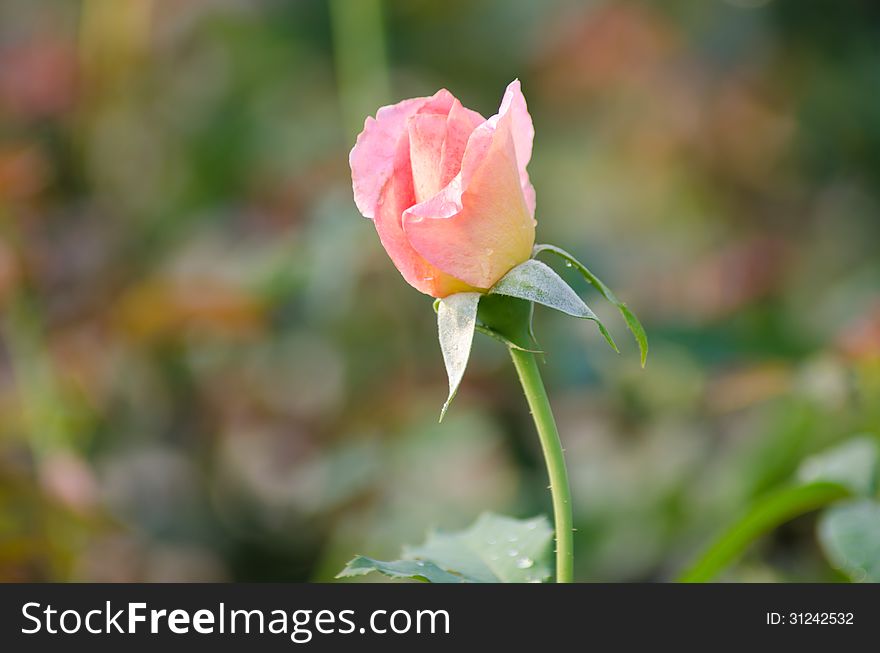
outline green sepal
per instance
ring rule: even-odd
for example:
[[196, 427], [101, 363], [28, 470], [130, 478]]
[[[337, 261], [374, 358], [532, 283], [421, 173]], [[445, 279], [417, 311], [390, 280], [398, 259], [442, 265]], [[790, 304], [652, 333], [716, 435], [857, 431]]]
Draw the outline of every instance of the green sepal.
[[532, 351], [536, 345], [532, 332], [532, 319], [534, 307], [531, 302], [503, 295], [489, 294], [482, 296], [479, 305], [477, 318], [478, 323], [518, 349]]
[[543, 252], [550, 252], [561, 258], [580, 272], [584, 279], [600, 292], [605, 299], [617, 307], [639, 346], [641, 363], [643, 368], [646, 363], [648, 352], [648, 343], [646, 331], [638, 319], [625, 303], [619, 300], [610, 288], [606, 285], [570, 253], [556, 246], [547, 244], [537, 244], [533, 250], [533, 256], [537, 256]]
[[[486, 301], [485, 295], [481, 300], [477, 321], [475, 325], [475, 330], [511, 348], [521, 351], [538, 354], [543, 354], [543, 351], [539, 349], [534, 349], [520, 345], [509, 337], [504, 333], [512, 333], [517, 329], [505, 328], [513, 326], [510, 324], [504, 324], [505, 319], [499, 320], [495, 319], [496, 316], [492, 316], [492, 307], [483, 308]], [[536, 340], [532, 331], [531, 316], [531, 311], [529, 313], [528, 338], [526, 338], [536, 345]], [[487, 318], [502, 328], [504, 328], [504, 332], [498, 330], [480, 320], [481, 317]], [[435, 313], [439, 311], [440, 299], [436, 299], [433, 303]], [[520, 301], [513, 298], [506, 298], [511, 301]], [[499, 299], [504, 296], [498, 296]]]
[[438, 337], [448, 378], [449, 392], [447, 399], [442, 408], [439, 420], [442, 421], [456, 393], [464, 374], [470, 354], [474, 332], [476, 327], [476, 318], [481, 295], [474, 292], [452, 294], [435, 302], [438, 321]]
[[489, 295], [503, 295], [541, 304], [572, 316], [593, 321], [609, 345], [619, 354], [619, 349], [608, 331], [598, 317], [557, 273], [545, 264], [534, 259], [530, 259], [512, 269], [489, 290]]

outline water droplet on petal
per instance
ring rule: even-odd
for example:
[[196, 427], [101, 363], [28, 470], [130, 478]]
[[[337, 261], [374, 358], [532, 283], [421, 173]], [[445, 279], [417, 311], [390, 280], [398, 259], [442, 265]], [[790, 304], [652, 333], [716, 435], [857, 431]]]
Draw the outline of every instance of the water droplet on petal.
[[419, 567], [424, 567], [425, 563], [422, 561], [417, 561], [416, 564]]
[[487, 539], [487, 544], [489, 545], [493, 545], [497, 543], [497, 540], [494, 538], [491, 538]]
[[515, 534], [512, 534], [507, 537], [507, 541], [511, 543], [515, 542], [519, 539], [518, 538]]
[[534, 565], [534, 561], [527, 557], [520, 557], [516, 562], [516, 566], [520, 569], [526, 569], [530, 568]]
[[508, 550], [507, 555], [510, 557], [516, 557], [519, 555], [519, 551], [515, 549], [512, 549]]

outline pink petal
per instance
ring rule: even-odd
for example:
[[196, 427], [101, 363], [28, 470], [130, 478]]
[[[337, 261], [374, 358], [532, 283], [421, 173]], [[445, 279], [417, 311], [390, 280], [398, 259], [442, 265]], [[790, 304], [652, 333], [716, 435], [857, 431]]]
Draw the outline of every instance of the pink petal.
[[463, 107], [459, 101], [455, 100], [452, 105], [447, 116], [446, 133], [440, 164], [440, 188], [444, 187], [450, 183], [460, 170], [462, 161], [469, 138], [477, 126], [486, 121], [478, 112]]
[[498, 115], [510, 114], [512, 119], [512, 130], [521, 181], [524, 194], [532, 215], [535, 211], [535, 192], [530, 180], [526, 168], [531, 158], [534, 134], [534, 128], [521, 87], [519, 80], [514, 80], [507, 88], [500, 107]]
[[405, 211], [403, 221], [406, 237], [418, 253], [439, 269], [477, 288], [489, 288], [514, 266], [529, 258], [534, 241], [534, 194], [524, 168], [531, 153], [532, 127], [518, 81], [508, 87], [499, 112], [474, 130], [467, 143], [459, 174], [436, 196]]
[[[408, 125], [410, 144], [410, 156], [413, 175], [416, 202], [423, 202], [434, 196], [455, 177], [461, 167], [462, 160], [468, 139], [476, 127], [485, 121], [480, 114], [474, 111], [464, 108], [459, 101], [447, 93], [451, 100], [448, 105], [444, 102], [434, 101], [422, 107], [417, 114], [409, 118]], [[436, 109], [447, 110], [447, 113], [428, 113]]]
[[427, 99], [424, 105], [419, 109], [419, 113], [441, 114], [446, 116], [452, 106], [457, 100], [447, 89], [440, 89], [434, 95]]
[[441, 297], [457, 292], [463, 292], [475, 290], [467, 284], [437, 269], [415, 251], [404, 234], [401, 219], [404, 210], [412, 204], [413, 192], [413, 185], [409, 162], [409, 139], [405, 136], [399, 142], [391, 174], [382, 190], [377, 204], [374, 222], [382, 245], [406, 281], [418, 290], [434, 297]]
[[421, 113], [411, 117], [408, 122], [408, 127], [410, 147], [410, 159], [414, 185], [415, 201], [419, 202], [430, 198], [437, 194], [441, 188], [441, 175], [440, 162], [447, 129], [447, 116], [443, 114], [433, 114]]
[[364, 128], [350, 154], [349, 158], [355, 202], [360, 212], [366, 217], [372, 219], [375, 215], [381, 192], [393, 171], [398, 145], [402, 137], [406, 132], [406, 123], [409, 117], [415, 114], [430, 98], [415, 98], [380, 108], [375, 119], [371, 117], [366, 118]]
[[410, 117], [420, 112], [447, 115], [453, 105], [459, 103], [447, 89], [442, 89], [430, 97], [422, 97], [405, 100], [393, 105], [384, 106], [379, 109], [375, 118], [367, 116], [364, 126], [349, 156], [355, 202], [361, 214], [370, 219], [374, 218], [382, 189], [392, 173], [398, 144], [407, 131], [407, 123]]
[[470, 286], [438, 270], [415, 251], [404, 235], [401, 222], [403, 211], [416, 203], [409, 154], [410, 144], [407, 126], [409, 119], [422, 110], [429, 116], [438, 112], [444, 120], [455, 99], [448, 91], [442, 90], [429, 98], [416, 98], [381, 108], [375, 118], [367, 118], [364, 130], [359, 136], [350, 156], [355, 201], [363, 216], [373, 219], [383, 246], [406, 281], [420, 291], [435, 297], [440, 297], [457, 292], [473, 290]]

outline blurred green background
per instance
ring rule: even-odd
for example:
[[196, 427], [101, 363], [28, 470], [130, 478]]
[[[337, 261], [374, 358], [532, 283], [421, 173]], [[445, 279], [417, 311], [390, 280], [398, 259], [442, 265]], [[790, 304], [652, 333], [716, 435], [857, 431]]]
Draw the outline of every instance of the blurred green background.
[[[447, 389], [430, 300], [405, 285], [352, 201], [347, 155], [365, 116], [385, 104], [445, 87], [486, 117], [494, 113], [507, 82], [519, 76], [537, 129], [531, 173], [538, 197], [538, 238], [573, 251], [637, 311], [650, 334], [651, 352], [645, 371], [618, 315], [569, 271], [561, 270], [616, 334], [622, 356], [605, 347], [593, 326], [538, 309], [535, 326], [547, 354], [546, 379], [565, 442], [575, 498], [577, 578], [609, 581], [670, 580], [755, 498], [787, 483], [804, 457], [859, 433], [880, 433], [880, 5], [870, 1], [742, 0], [656, 3], [499, 0], [396, 1], [6, 0], [0, 7], [0, 580], [329, 580], [355, 552], [388, 559], [431, 527], [460, 529], [486, 509], [524, 517], [550, 510], [537, 438], [504, 347], [478, 335], [468, 374], [445, 423], [436, 422]], [[729, 580], [836, 580], [816, 542], [814, 516], [804, 516], [762, 539], [723, 577]]]

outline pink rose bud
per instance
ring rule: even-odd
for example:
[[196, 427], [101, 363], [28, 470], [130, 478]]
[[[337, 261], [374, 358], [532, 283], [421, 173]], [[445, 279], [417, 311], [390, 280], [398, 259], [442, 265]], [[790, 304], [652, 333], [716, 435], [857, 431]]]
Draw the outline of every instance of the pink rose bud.
[[512, 268], [530, 258], [535, 236], [535, 193], [525, 169], [531, 157], [534, 128], [517, 79], [508, 86], [497, 114], [486, 120], [478, 113], [466, 108], [445, 89], [428, 98], [416, 98], [380, 108], [375, 118], [368, 117], [350, 156], [355, 203], [362, 214], [374, 221], [381, 243], [406, 281], [418, 290], [434, 297], [490, 288]]

